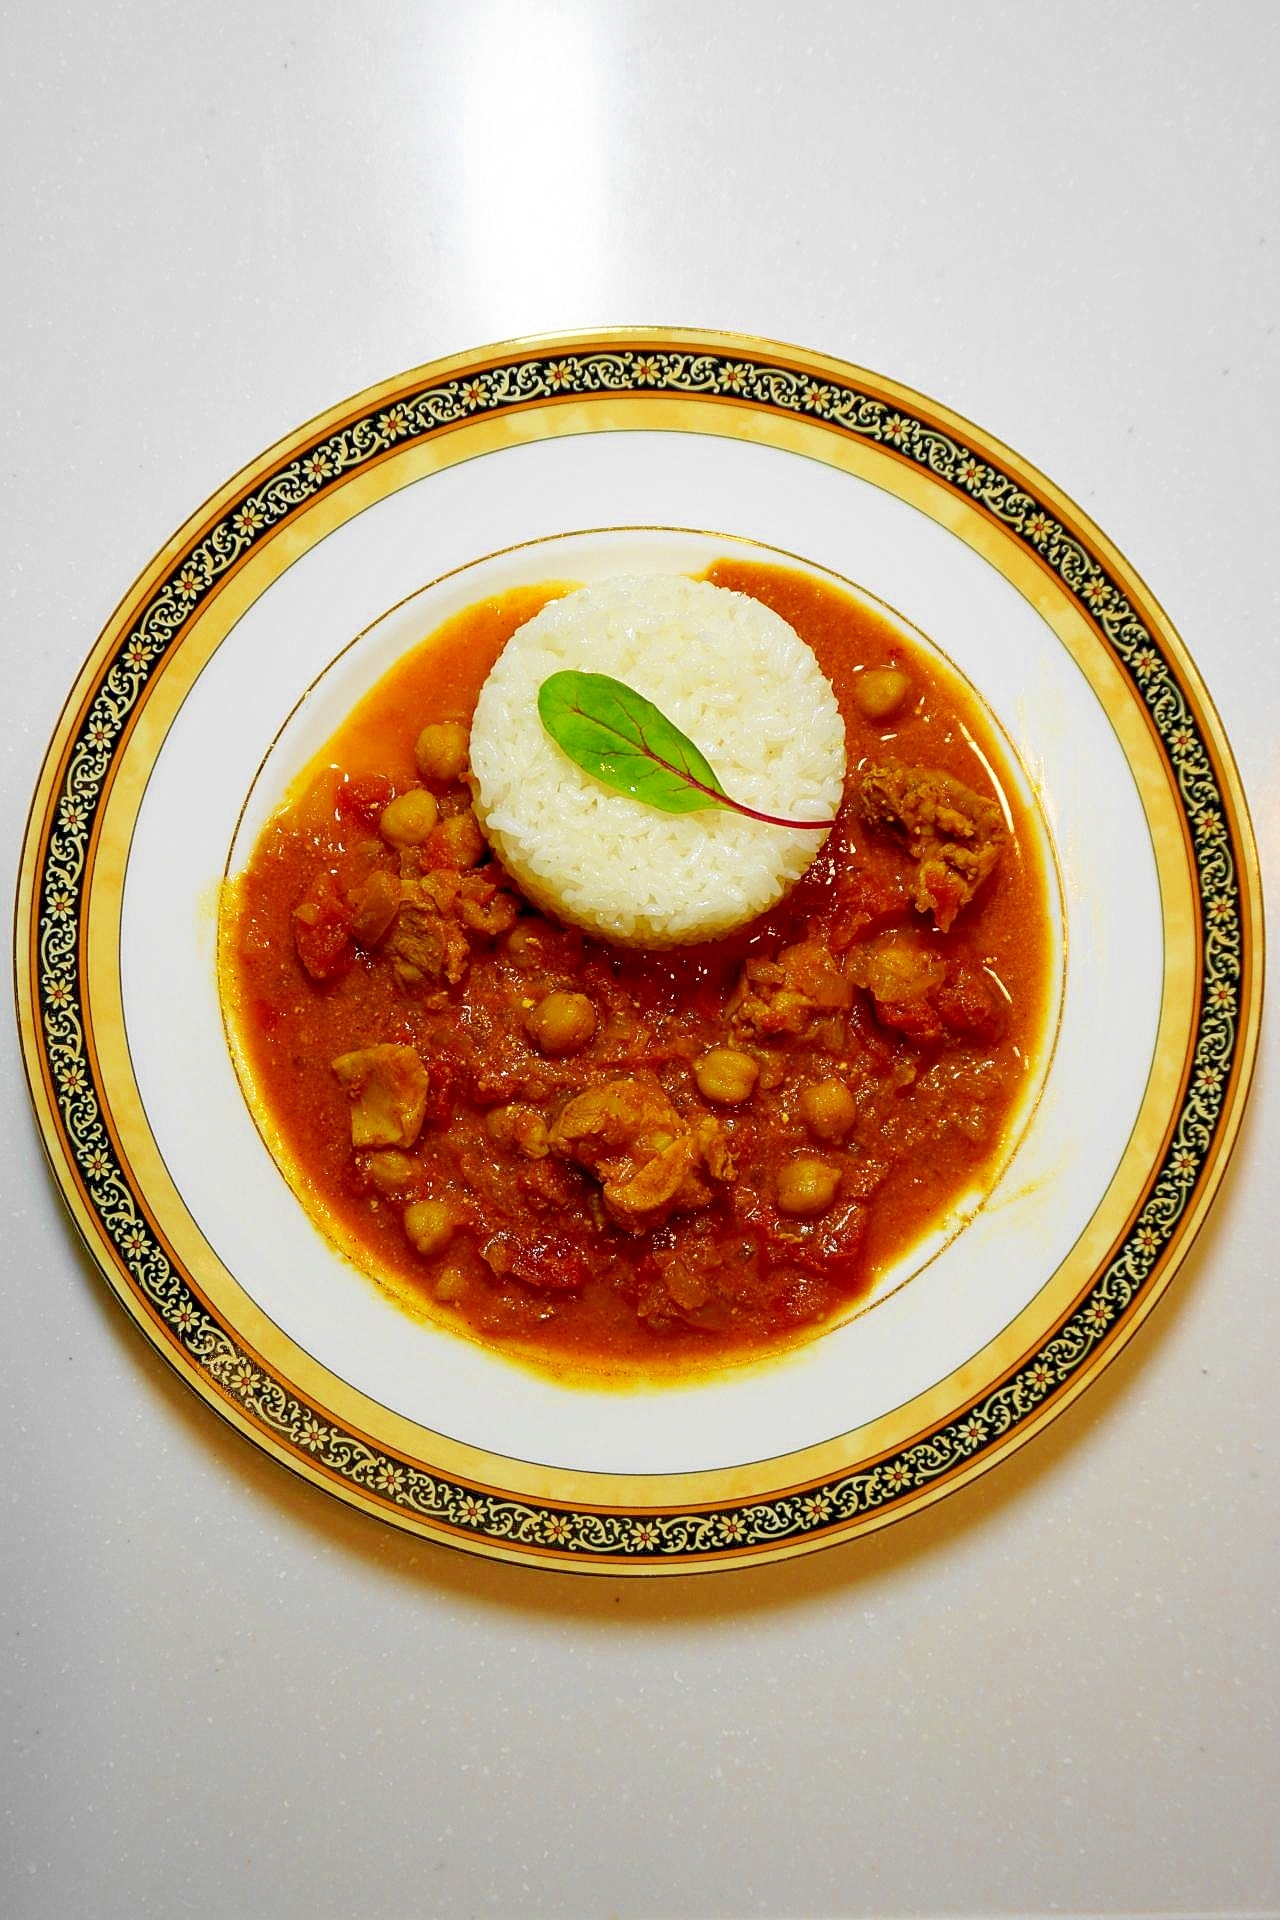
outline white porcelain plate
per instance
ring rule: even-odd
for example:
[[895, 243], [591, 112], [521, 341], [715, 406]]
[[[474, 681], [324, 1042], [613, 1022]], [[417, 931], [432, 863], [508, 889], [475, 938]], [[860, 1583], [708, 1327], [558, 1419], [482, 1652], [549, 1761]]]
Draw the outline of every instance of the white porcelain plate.
[[[70, 694], [33, 803], [17, 915], [18, 1000], [33, 1100], [56, 1177], [93, 1255], [136, 1321], [202, 1395], [271, 1454], [345, 1499], [399, 1525], [483, 1553], [598, 1571], [685, 1571], [805, 1551], [900, 1516], [979, 1472], [1053, 1416], [1115, 1352], [1166, 1285], [1219, 1183], [1251, 1075], [1262, 983], [1257, 859], [1228, 747], [1182, 646], [1132, 570], [1070, 502], [1016, 456], [932, 402], [860, 369], [748, 338], [629, 331], [509, 345], [420, 369], [335, 409], [260, 457], [175, 536], [122, 604]], [[1056, 972], [1050, 1041], [995, 1188], [962, 1228], [916, 1251], [851, 1320], [777, 1360], [697, 1383], [621, 1391], [561, 1385], [399, 1312], [320, 1237], [270, 1157], [244, 1102], [225, 1043], [214, 968], [218, 888], [296, 771], [397, 654], [465, 605], [510, 585], [640, 570], [698, 571], [718, 555], [762, 549], [851, 582], [895, 610], [970, 679], [994, 715], [1044, 827]]]

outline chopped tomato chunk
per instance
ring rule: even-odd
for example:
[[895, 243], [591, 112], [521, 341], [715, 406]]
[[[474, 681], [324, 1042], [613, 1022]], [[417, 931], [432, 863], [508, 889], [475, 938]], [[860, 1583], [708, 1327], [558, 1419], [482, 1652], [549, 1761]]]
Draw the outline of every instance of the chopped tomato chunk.
[[293, 940], [299, 960], [312, 979], [321, 982], [335, 978], [347, 970], [355, 956], [348, 908], [339, 895], [333, 877], [323, 870], [314, 879], [306, 895], [294, 910], [292, 917]]
[[344, 777], [337, 788], [337, 806], [346, 814], [372, 828], [376, 828], [381, 814], [394, 796], [392, 781], [385, 775], [374, 773], [355, 777]]

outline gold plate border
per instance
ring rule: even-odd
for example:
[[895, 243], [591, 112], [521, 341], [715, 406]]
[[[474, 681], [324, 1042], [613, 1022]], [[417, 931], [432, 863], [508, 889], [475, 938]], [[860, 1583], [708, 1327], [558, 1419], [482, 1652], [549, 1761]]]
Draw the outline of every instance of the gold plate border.
[[[897, 1518], [972, 1478], [1051, 1419], [1113, 1357], [1163, 1291], [1203, 1219], [1236, 1136], [1255, 1058], [1263, 982], [1260, 877], [1246, 806], [1221, 726], [1185, 649], [1139, 577], [1077, 507], [1015, 454], [938, 404], [861, 368], [744, 336], [630, 329], [511, 343], [427, 365], [358, 396], [281, 441], [230, 482], [172, 538], [117, 609], [71, 691], [33, 797], [20, 877], [14, 942], [18, 1011], [31, 1092], [47, 1153], [74, 1220], [113, 1288], [151, 1340], [211, 1404], [269, 1453], [344, 1499], [410, 1530], [498, 1557], [604, 1572], [688, 1571], [805, 1552]], [[1121, 737], [1152, 827], [1168, 952], [1157, 1061], [1133, 1141], [1087, 1236], [1031, 1307], [948, 1382], [882, 1421], [802, 1454], [717, 1474], [619, 1478], [530, 1467], [457, 1445], [373, 1405], [290, 1346], [211, 1256], [169, 1182], [136, 1100], [124, 1039], [115, 939], [130, 837], [148, 767], [200, 669], [247, 605], [319, 538], [399, 487], [481, 453], [541, 437], [638, 429], [710, 433], [783, 447], [859, 475], [915, 505], [970, 544], [1040, 610], [1094, 685]]]

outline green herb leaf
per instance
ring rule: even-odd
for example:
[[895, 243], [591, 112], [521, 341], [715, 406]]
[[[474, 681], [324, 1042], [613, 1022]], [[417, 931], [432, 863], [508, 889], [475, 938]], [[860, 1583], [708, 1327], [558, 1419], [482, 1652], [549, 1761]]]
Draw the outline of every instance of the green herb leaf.
[[680, 814], [721, 806], [770, 825], [819, 830], [830, 828], [832, 821], [793, 821], [759, 812], [728, 796], [705, 756], [657, 707], [626, 684], [604, 674], [564, 670], [549, 677], [539, 688], [538, 710], [546, 731], [573, 762], [614, 790], [624, 792], [661, 811]]

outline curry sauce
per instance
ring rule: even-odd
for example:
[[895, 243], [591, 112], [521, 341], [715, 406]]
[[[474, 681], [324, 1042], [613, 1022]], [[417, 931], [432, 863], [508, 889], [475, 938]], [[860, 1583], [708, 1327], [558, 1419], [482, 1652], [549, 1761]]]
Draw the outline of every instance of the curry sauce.
[[466, 725], [483, 681], [507, 638], [565, 585], [531, 587], [474, 605], [407, 656], [361, 702], [260, 837], [245, 869], [226, 889], [220, 953], [224, 1011], [243, 1086], [264, 1135], [299, 1197], [327, 1236], [410, 1311], [557, 1372], [662, 1376], [769, 1352], [846, 1317], [886, 1270], [997, 1174], [1044, 1035], [1052, 945], [1040, 841], [1008, 780], [994, 726], [964, 685], [875, 608], [801, 572], [726, 560], [704, 577], [769, 604], [811, 645], [845, 716], [849, 777], [838, 821], [812, 868], [778, 907], [732, 936], [656, 954], [614, 947], [534, 912], [492, 855], [474, 818], [466, 775]]

